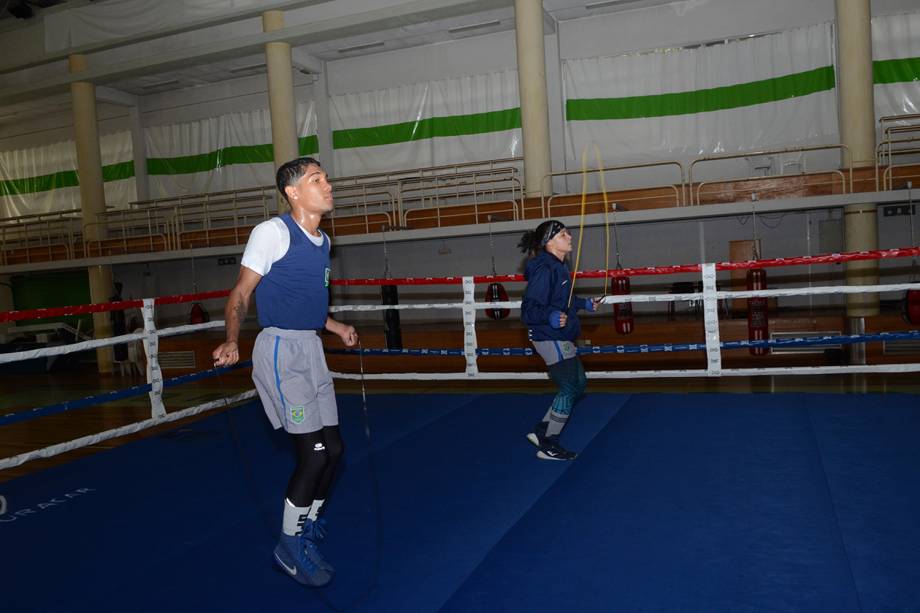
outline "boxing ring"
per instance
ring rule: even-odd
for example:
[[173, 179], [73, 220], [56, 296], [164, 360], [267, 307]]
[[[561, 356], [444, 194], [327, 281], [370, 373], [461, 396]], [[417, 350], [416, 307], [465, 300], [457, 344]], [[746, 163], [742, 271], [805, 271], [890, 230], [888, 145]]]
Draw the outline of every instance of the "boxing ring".
[[[280, 516], [278, 500], [292, 462], [282, 436], [268, 428], [253, 390], [186, 407], [169, 407], [163, 392], [189, 383], [222, 377], [247, 364], [166, 378], [158, 360], [160, 338], [222, 328], [223, 321], [158, 328], [156, 307], [224, 298], [227, 292], [208, 293], [0, 314], [0, 322], [138, 307], [143, 315], [144, 332], [0, 355], [0, 365], [131, 342], [142, 342], [148, 363], [145, 384], [52, 404], [0, 412], [0, 428], [78, 413], [105, 402], [147, 397], [149, 418], [2, 459], [1, 470], [174, 422], [180, 427], [1, 484], [0, 538], [13, 553], [0, 556], [12, 610], [253, 610], [268, 602], [319, 610], [522, 610], [550, 606], [579, 610], [844, 611], [920, 609], [920, 530], [914, 518], [920, 499], [915, 480], [920, 407], [917, 394], [631, 394], [590, 392], [564, 434], [581, 453], [574, 463], [539, 463], [522, 435], [549, 403], [551, 393], [376, 393], [367, 400], [356, 394], [338, 394], [347, 459], [328, 510], [332, 525], [327, 554], [341, 570], [321, 597], [269, 572], [272, 525]], [[575, 278], [684, 274], [703, 284], [700, 293], [605, 295], [604, 304], [701, 301], [704, 342], [580, 346], [582, 355], [702, 352], [706, 366], [698, 369], [588, 370], [589, 380], [918, 372], [919, 362], [827, 366], [727, 368], [722, 355], [730, 350], [910, 341], [920, 337], [917, 329], [854, 335], [819, 335], [755, 341], [721, 339], [719, 301], [738, 298], [918, 291], [920, 283], [724, 291], [715, 282], [726, 271], [916, 257], [920, 248], [907, 248], [794, 258], [581, 272]], [[519, 301], [478, 301], [483, 284], [522, 281], [517, 274], [437, 278], [336, 280], [341, 286], [444, 285], [459, 288], [459, 302], [334, 305], [336, 317], [388, 309], [435, 309], [462, 314], [463, 346], [440, 347], [332, 349], [328, 353], [352, 357], [355, 369], [333, 375], [372, 388], [377, 381], [532, 381], [546, 378], [545, 371], [497, 372], [482, 368], [479, 358], [533, 355], [529, 347], [479, 347], [476, 314], [484, 309], [519, 308]], [[463, 358], [465, 367], [455, 372], [365, 372], [361, 358], [394, 356]], [[56, 590], [43, 590], [43, 562], [51, 551], [67, 565], [67, 573]], [[189, 424], [183, 419], [220, 412]]]

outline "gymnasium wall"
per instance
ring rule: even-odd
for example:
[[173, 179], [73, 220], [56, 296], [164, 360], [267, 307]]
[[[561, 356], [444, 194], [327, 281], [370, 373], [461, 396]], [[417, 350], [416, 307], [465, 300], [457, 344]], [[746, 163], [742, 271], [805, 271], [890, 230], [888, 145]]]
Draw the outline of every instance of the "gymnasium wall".
[[[758, 82], [816, 70], [835, 63], [832, 44], [833, 0], [774, 0], [768, 3], [731, 0], [691, 0], [556, 24], [557, 32], [545, 38], [554, 169], [580, 168], [580, 153], [593, 140], [600, 140], [605, 158], [629, 155], [649, 159], [691, 154], [722, 150], [785, 142], [783, 122], [786, 117], [801, 117], [810, 143], [836, 140], [836, 90], [825, 88], [795, 99], [766, 101], [768, 113], [753, 107], [679, 113], [661, 118], [567, 120], [568, 99], [642, 97], [649, 83], [637, 81], [624, 91], [604, 76], [615, 68], [634, 75], [657, 54], [677, 67], [699, 67], [700, 85], [675, 84], [663, 69], [650, 82], [656, 91], [679, 92], [742, 85], [749, 66], [762, 67], [764, 49], [776, 59]], [[336, 150], [337, 175], [356, 174], [394, 164], [406, 167], [520, 153], [520, 129], [514, 122], [516, 88], [514, 32], [504, 32], [433, 45], [329, 62], [327, 68], [330, 116], [341, 143], [356, 135], [364, 139]], [[270, 162], [260, 159], [221, 165], [228, 149], [241, 148], [255, 153], [271, 141], [266, 130], [267, 93], [263, 74], [146, 96], [141, 101], [141, 120], [146, 129], [147, 155], [168, 172], [152, 176], [151, 196], [271, 183]], [[751, 238], [750, 220], [729, 218], [715, 221], [621, 227], [623, 266], [726, 260], [729, 241]], [[38, 120], [0, 128], [0, 180], [39, 184], [37, 177], [70, 177], [74, 167], [69, 113], [50, 113]], [[391, 273], [397, 276], [429, 274], [476, 274], [489, 271], [487, 237], [390, 244]], [[116, 277], [125, 282], [125, 297], [190, 292], [197, 276], [199, 286], [228, 287], [236, 277], [235, 266], [218, 266], [215, 258], [200, 258], [193, 276], [189, 261], [116, 267]], [[820, 252], [841, 241], [839, 219], [827, 212], [766, 217], [758, 227], [765, 257]], [[882, 61], [916, 58], [920, 15], [913, 0], [874, 0], [875, 59]], [[128, 110], [100, 102], [99, 111], [105, 163], [122, 167], [131, 161]], [[876, 84], [878, 114], [920, 108], [920, 95], [909, 75]], [[381, 246], [343, 247], [336, 255], [337, 277], [380, 276]], [[20, 202], [6, 211], [57, 210], [74, 206], [73, 184], [18, 195]], [[295, 73], [299, 132], [306, 151], [316, 130], [313, 78]], [[518, 236], [495, 236], [497, 271], [506, 272], [521, 260], [514, 247]], [[603, 267], [602, 230], [587, 231], [583, 268]], [[664, 127], [690, 134], [707, 127], [711, 140], [687, 138], [676, 145], [641, 136]], [[904, 222], [879, 218], [880, 246], [904, 245]], [[110, 206], [124, 206], [134, 192], [130, 175], [106, 183]], [[756, 125], [747, 125], [744, 139], [731, 129], [739, 112], [755, 123], [761, 117], [778, 127], [766, 141]], [[402, 140], [393, 127], [412, 123], [432, 127], [431, 138]], [[218, 27], [201, 36], [215, 38], [258, 30], [252, 19], [244, 25]], [[190, 38], [182, 34], [174, 40], [149, 43], [124, 51], [131, 57]], [[11, 43], [33, 54], [20, 35], [0, 38], [0, 56], [9, 57]], [[781, 55], [790, 44], [813, 50], [805, 66], [793, 65], [802, 57]], [[742, 50], [748, 60], [725, 71], [725, 60], [737, 57]], [[437, 121], [446, 117], [447, 135], [437, 132]], [[465, 127], [468, 133], [448, 135], [453, 126]], [[737, 37], [763, 33], [768, 35], [746, 41]], [[710, 42], [695, 49], [676, 49]], [[644, 137], [652, 146], [640, 148]]]

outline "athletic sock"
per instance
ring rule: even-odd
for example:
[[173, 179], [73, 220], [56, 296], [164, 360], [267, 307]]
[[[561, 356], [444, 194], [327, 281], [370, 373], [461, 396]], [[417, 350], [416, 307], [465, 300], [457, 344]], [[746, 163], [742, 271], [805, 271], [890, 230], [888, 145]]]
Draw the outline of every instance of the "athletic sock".
[[325, 500], [318, 499], [313, 501], [308, 513], [308, 519], [315, 521], [318, 519], [319, 513], [321, 508], [324, 504]]
[[282, 533], [291, 536], [301, 535], [303, 529], [303, 524], [308, 518], [310, 507], [299, 507], [294, 505], [291, 501], [286, 498], [285, 500], [282, 525]]
[[569, 415], [555, 412], [551, 410], [547, 412], [548, 419], [548, 423], [546, 435], [548, 437], [554, 437], [559, 436], [569, 417]]

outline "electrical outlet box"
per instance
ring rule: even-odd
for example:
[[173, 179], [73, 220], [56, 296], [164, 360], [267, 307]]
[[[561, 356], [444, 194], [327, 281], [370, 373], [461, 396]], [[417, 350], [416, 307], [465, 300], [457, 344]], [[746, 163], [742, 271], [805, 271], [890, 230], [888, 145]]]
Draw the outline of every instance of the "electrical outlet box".
[[916, 205], [900, 204], [898, 205], [888, 205], [883, 207], [883, 216], [886, 217], [909, 215], [916, 214]]

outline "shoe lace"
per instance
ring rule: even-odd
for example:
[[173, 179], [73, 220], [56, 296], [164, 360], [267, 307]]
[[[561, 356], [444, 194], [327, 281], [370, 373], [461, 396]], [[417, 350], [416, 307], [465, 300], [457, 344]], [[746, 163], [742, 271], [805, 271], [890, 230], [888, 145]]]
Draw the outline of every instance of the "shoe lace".
[[326, 537], [327, 527], [326, 522], [324, 518], [320, 518], [315, 520], [313, 526], [313, 540], [317, 543], [322, 542]]
[[308, 547], [311, 551], [316, 552], [316, 544], [304, 533], [299, 534], [300, 547], [297, 548], [297, 557], [299, 562], [308, 568], [309, 572], [316, 572], [319, 568], [318, 566], [307, 553]]

